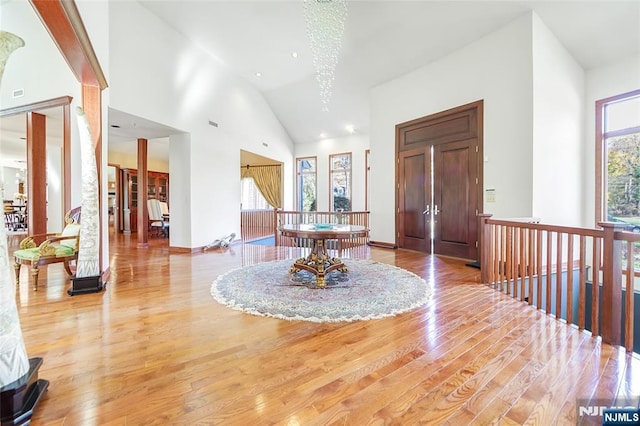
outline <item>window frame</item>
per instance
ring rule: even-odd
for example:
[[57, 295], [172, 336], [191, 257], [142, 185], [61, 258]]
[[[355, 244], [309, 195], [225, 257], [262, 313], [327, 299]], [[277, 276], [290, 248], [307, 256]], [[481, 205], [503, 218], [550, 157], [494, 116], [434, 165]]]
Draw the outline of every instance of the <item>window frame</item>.
[[318, 209], [318, 199], [317, 180], [318, 162], [316, 156], [306, 156], [304, 157], [296, 157], [295, 161], [296, 173], [296, 202], [295, 206], [298, 211], [304, 211], [302, 204], [304, 200], [302, 199], [301, 194], [302, 188], [301, 188], [303, 172], [300, 171], [300, 163], [304, 160], [313, 160], [315, 164], [315, 171], [312, 173], [304, 173], [305, 175], [309, 175], [313, 174], [314, 186], [314, 192], [316, 207], [316, 212]]
[[[333, 180], [334, 169], [333, 168], [333, 158], [338, 157], [349, 156], [349, 167], [348, 171], [349, 175], [348, 182], [348, 190], [350, 205], [350, 211], [354, 210], [353, 209], [353, 196], [352, 192], [353, 170], [353, 156], [352, 152], [343, 152], [339, 153], [331, 154], [329, 156], [329, 211], [335, 211], [334, 207]], [[341, 173], [346, 169], [335, 169], [335, 171], [340, 170]]]
[[608, 105], [628, 99], [640, 97], [640, 89], [601, 99], [596, 101], [596, 112], [595, 128], [596, 162], [595, 177], [596, 181], [595, 218], [596, 224], [606, 219], [605, 193], [607, 186], [607, 171], [606, 140], [611, 137], [623, 136], [640, 132], [640, 126], [605, 132], [605, 110]]

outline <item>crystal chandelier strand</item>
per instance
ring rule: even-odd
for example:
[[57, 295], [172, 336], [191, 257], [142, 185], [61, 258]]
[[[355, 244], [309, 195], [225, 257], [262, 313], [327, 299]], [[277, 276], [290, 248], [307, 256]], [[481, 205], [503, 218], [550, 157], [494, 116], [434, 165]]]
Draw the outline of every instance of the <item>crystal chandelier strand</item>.
[[320, 97], [323, 111], [328, 111], [336, 68], [341, 48], [347, 14], [347, 5], [346, 0], [304, 0], [304, 15], [317, 79], [320, 89]]

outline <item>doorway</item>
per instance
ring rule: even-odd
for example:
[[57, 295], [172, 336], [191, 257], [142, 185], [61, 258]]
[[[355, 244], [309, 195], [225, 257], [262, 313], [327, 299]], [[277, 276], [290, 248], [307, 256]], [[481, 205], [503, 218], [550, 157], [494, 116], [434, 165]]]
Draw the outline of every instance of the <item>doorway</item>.
[[120, 183], [120, 167], [115, 164], [109, 163], [107, 169], [108, 180], [107, 178], [108, 192], [107, 202], [108, 210], [108, 217], [109, 235], [114, 234], [120, 230], [120, 205], [119, 200], [121, 196], [121, 191], [118, 190]]
[[482, 132], [483, 100], [397, 125], [396, 136], [397, 171], [396, 176], [396, 202], [397, 208], [396, 223], [398, 247], [441, 255], [477, 260], [478, 251], [477, 214], [481, 213], [482, 199]]

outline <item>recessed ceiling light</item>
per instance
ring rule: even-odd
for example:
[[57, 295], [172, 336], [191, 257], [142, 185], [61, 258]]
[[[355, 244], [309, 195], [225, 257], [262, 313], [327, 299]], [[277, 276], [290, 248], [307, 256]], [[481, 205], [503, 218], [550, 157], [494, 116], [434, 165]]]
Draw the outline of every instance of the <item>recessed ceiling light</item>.
[[355, 129], [353, 125], [348, 125], [345, 127], [347, 131], [351, 134], [354, 134], [355, 133]]
[[327, 136], [327, 134], [323, 132], [321, 133], [320, 133], [319, 137], [322, 138], [326, 138]]
[[295, 59], [299, 58], [298, 57], [298, 53], [294, 51], [292, 52], [291, 53], [291, 57]]
[[262, 73], [261, 72], [256, 72], [255, 74], [257, 78], [258, 76], [258, 78], [262, 76]]

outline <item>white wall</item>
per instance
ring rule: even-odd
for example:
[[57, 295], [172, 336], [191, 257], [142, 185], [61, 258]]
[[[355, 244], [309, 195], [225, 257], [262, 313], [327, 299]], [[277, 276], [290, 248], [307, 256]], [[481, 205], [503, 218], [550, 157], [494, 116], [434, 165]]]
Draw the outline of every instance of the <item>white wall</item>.
[[[293, 175], [293, 143], [261, 95], [245, 81], [232, 74], [222, 65], [186, 40], [139, 4], [132, 2], [110, 2], [110, 107], [187, 132], [189, 137], [170, 138], [170, 201], [172, 217], [171, 246], [186, 247], [200, 247], [221, 236], [234, 232], [240, 235], [240, 150], [244, 149], [284, 163], [285, 205], [291, 206]], [[218, 128], [209, 125], [209, 120], [218, 123]]]
[[[15, 1], [2, 3], [2, 12], [0, 16], [0, 26], [2, 30], [11, 32], [25, 40], [25, 46], [14, 51], [7, 63], [4, 74], [0, 91], [0, 109], [9, 108], [63, 96], [74, 96], [74, 101], [78, 101], [80, 92], [77, 81], [46, 30], [35, 13], [30, 3], [25, 1]], [[24, 96], [17, 98], [12, 98], [12, 92], [17, 89], [24, 89]]]
[[400, 123], [482, 99], [484, 100], [484, 188], [495, 188], [497, 202], [484, 204], [484, 211], [498, 217], [510, 217], [531, 216], [532, 212], [532, 104], [532, 14], [526, 14], [503, 28], [435, 62], [402, 77], [374, 88], [371, 93], [371, 186], [376, 189], [371, 191], [371, 240], [395, 243], [395, 125]]
[[580, 189], [584, 174], [582, 159], [584, 122], [584, 71], [537, 15], [533, 13], [533, 153], [527, 167], [532, 167], [533, 177], [533, 215], [543, 222], [558, 225], [581, 226], [582, 207], [583, 203]]
[[[11, 56], [6, 66], [0, 91], [0, 108], [3, 109], [47, 100], [63, 96], [73, 96], [72, 109], [80, 104], [80, 86], [72, 72], [34, 11], [29, 2], [15, 1], [2, 3], [1, 23], [0, 27], [21, 37], [25, 41], [25, 46], [16, 50]], [[47, 226], [49, 232], [60, 232], [62, 225], [62, 192], [60, 185], [62, 162], [60, 148], [48, 145], [47, 150], [48, 217]], [[79, 205], [81, 199], [79, 195], [81, 187], [79, 180], [72, 180], [72, 206]], [[76, 116], [71, 114], [72, 148], [77, 136]], [[78, 161], [73, 163], [72, 176], [80, 176], [79, 155]], [[12, 92], [17, 89], [24, 89], [24, 97], [12, 98]], [[54, 131], [62, 136], [62, 127]], [[47, 120], [47, 127], [54, 125], [51, 120]]]
[[[122, 168], [138, 169], [137, 156], [125, 153], [110, 151], [108, 154], [108, 163], [118, 164]], [[168, 159], [166, 160], [158, 158], [148, 157], [148, 165], [147, 170], [168, 173], [169, 173], [169, 163]], [[151, 144], [156, 140], [154, 139], [149, 139], [147, 143]]]
[[[352, 156], [352, 211], [365, 211], [365, 152], [369, 147], [369, 138], [365, 135], [353, 135], [341, 138], [325, 139], [317, 142], [295, 145], [295, 158], [317, 156], [316, 172], [317, 190], [317, 211], [330, 211], [329, 205], [330, 183], [329, 172], [330, 168], [329, 155], [351, 152]], [[295, 202], [295, 182], [292, 191], [294, 204]]]
[[[180, 208], [180, 206], [192, 206], [192, 191], [176, 190], [176, 188], [189, 188], [191, 180], [191, 175], [182, 171], [188, 169], [192, 155], [191, 150], [192, 146], [189, 134], [180, 134], [174, 135], [170, 138], [170, 179], [169, 204], [171, 211], [171, 226], [170, 233], [172, 241], [171, 244], [178, 247], [189, 247], [192, 239], [192, 230], [190, 216], [190, 209]], [[201, 195], [206, 198], [210, 198], [210, 190]], [[240, 186], [238, 177], [238, 187]]]
[[583, 212], [583, 226], [595, 227], [595, 221], [595, 102], [605, 98], [640, 89], [640, 56], [624, 58], [617, 63], [586, 71], [586, 94], [585, 109], [586, 113], [585, 134], [583, 146], [583, 157], [585, 172], [582, 184]]

